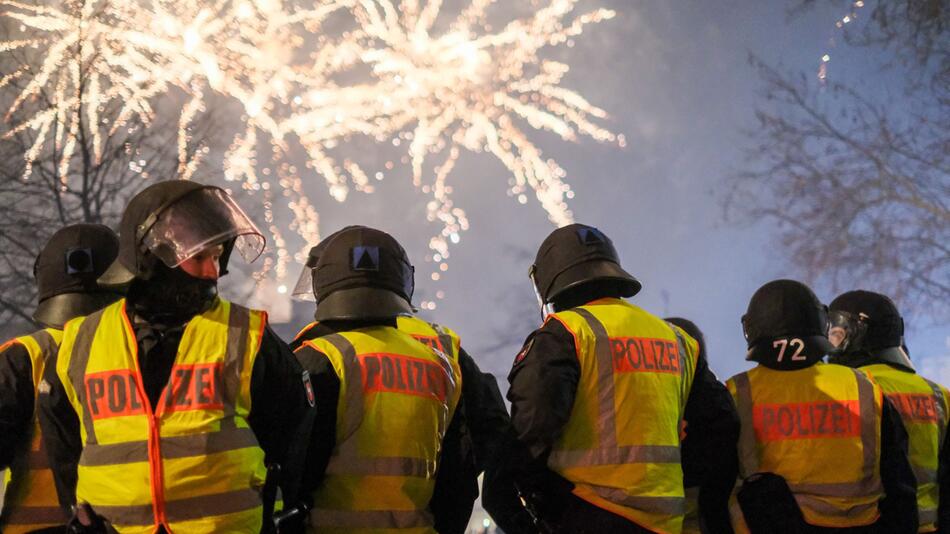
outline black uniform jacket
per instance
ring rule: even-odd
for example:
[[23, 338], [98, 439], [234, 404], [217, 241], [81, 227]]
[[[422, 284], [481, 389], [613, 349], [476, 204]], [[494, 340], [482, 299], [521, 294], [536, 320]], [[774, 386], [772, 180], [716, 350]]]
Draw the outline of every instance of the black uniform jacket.
[[18, 453], [30, 445], [25, 438], [30, 436], [34, 414], [35, 398], [31, 359], [25, 347], [19, 343], [13, 343], [0, 353], [0, 471], [9, 467]]
[[[298, 426], [311, 408], [303, 381], [303, 370], [285, 343], [276, 336], [268, 326], [264, 331], [260, 348], [252, 368], [250, 389], [251, 403], [248, 422], [265, 454], [266, 463], [285, 463], [292, 436], [298, 435]], [[56, 356], [45, 365], [44, 380], [49, 386], [49, 393], [39, 396], [39, 416], [61, 504], [68, 509], [76, 500], [77, 467], [82, 448], [79, 419], [68, 399], [56, 371]], [[155, 406], [168, 382], [184, 327], [166, 328], [151, 324], [133, 316], [133, 325], [138, 344], [139, 363], [145, 391], [151, 406]], [[302, 486], [301, 491], [309, 493], [308, 488]]]
[[[507, 396], [511, 404], [512, 423], [521, 442], [527, 449], [531, 461], [529, 469], [514, 467], [516, 479], [520, 477], [522, 485], [539, 487], [542, 493], [555, 486], [566, 492], [570, 490], [570, 484], [545, 469], [545, 464], [553, 444], [558, 440], [571, 414], [581, 373], [573, 336], [559, 321], [549, 320], [528, 336], [522, 349], [516, 357], [509, 376], [510, 388]], [[705, 355], [699, 354], [694, 381], [685, 407], [686, 435], [681, 456], [686, 486], [698, 486], [700, 490], [699, 503], [701, 520], [708, 532], [731, 532], [728, 515], [728, 499], [737, 477], [736, 443], [738, 436], [738, 418], [729, 393], [708, 367]]]
[[[434, 494], [429, 507], [434, 516], [436, 530], [443, 534], [465, 532], [478, 493], [476, 480], [477, 476], [472, 439], [473, 435], [467, 421], [469, 395], [465, 394], [468, 381], [467, 372], [471, 376], [473, 366], [477, 370], [473, 360], [466, 354], [467, 364], [460, 355], [463, 390], [454, 416], [443, 440], [442, 449]], [[311, 456], [313, 461], [307, 469], [308, 484], [316, 488], [322, 479], [336, 442], [335, 430], [339, 388], [339, 379], [325, 354], [303, 343], [308, 340], [335, 333], [348, 331], [371, 326], [397, 326], [394, 318], [387, 320], [359, 321], [322, 321], [301, 334], [291, 345], [299, 361], [310, 373], [314, 388], [318, 396], [318, 409], [313, 435], [312, 447], [316, 450]], [[496, 412], [478, 419], [479, 426], [500, 416]], [[491, 444], [482, 444], [486, 451], [491, 451]], [[473, 384], [479, 383], [473, 379]]]

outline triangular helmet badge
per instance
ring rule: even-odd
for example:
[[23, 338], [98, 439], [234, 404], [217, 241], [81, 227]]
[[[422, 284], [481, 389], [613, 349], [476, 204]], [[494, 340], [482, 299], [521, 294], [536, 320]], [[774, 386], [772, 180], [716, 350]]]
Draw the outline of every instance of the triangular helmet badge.
[[596, 229], [592, 228], [582, 228], [578, 230], [578, 235], [583, 245], [596, 245], [604, 243], [603, 235]]
[[352, 250], [353, 266], [353, 270], [366, 271], [379, 271], [379, 251], [378, 247], [368, 246], [357, 246]]

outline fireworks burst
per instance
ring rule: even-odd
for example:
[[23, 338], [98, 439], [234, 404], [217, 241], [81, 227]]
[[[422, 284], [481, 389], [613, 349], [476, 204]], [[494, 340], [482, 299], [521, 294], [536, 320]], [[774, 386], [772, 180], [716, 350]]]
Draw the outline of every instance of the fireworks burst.
[[[404, 148], [414, 185], [431, 198], [427, 206], [428, 220], [442, 224], [441, 232], [429, 241], [436, 281], [447, 268], [450, 246], [469, 226], [464, 210], [454, 204], [449, 177], [463, 151], [492, 153], [511, 173], [508, 194], [524, 205], [532, 191], [555, 225], [573, 221], [566, 202], [574, 195], [564, 180], [566, 172], [531, 143], [527, 131], [544, 129], [572, 142], [582, 137], [623, 145], [625, 140], [599, 125], [607, 114], [562, 84], [568, 65], [540, 57], [546, 47], [570, 46], [585, 26], [614, 17], [609, 9], [575, 14], [577, 0], [535, 1], [533, 13], [492, 26], [494, 0], [472, 0], [454, 17], [443, 13], [441, 0], [322, 0], [301, 9], [290, 0], [92, 0], [68, 2], [62, 8], [0, 0], [6, 16], [20, 24], [26, 39], [0, 42], [0, 53], [27, 48], [41, 50], [43, 60], [37, 69], [24, 68], [0, 79], [0, 89], [16, 80], [19, 92], [7, 116], [21, 110], [26, 102], [43, 92], [54, 105], [41, 109], [7, 131], [9, 135], [29, 128], [38, 134], [27, 159], [34, 160], [52, 142], [60, 152], [64, 181], [83, 116], [92, 131], [92, 145], [136, 117], [147, 127], [158, 99], [177, 94], [181, 104], [179, 139], [180, 155], [190, 145], [190, 128], [211, 94], [238, 103], [242, 111], [239, 129], [223, 158], [225, 178], [264, 195], [264, 210], [278, 253], [264, 265], [282, 279], [290, 260], [284, 235], [275, 222], [275, 201], [285, 202], [294, 218], [290, 228], [310, 244], [318, 238], [318, 218], [297, 168], [288, 162], [295, 142], [306, 152], [308, 168], [325, 178], [332, 198], [343, 202], [351, 189], [372, 192], [369, 176], [355, 160], [333, 157], [334, 150], [358, 136]], [[201, 163], [180, 157], [179, 176], [189, 178]], [[332, 36], [322, 28], [331, 15], [345, 20]], [[355, 83], [340, 82], [353, 72], [366, 74]], [[258, 148], [270, 144], [270, 154], [258, 155]], [[110, 122], [97, 114], [110, 109]]]

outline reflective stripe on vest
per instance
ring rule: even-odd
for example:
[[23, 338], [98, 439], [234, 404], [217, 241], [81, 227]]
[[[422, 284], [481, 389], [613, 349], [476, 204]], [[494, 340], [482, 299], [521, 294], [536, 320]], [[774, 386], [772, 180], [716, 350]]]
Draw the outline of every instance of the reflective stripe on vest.
[[262, 523], [260, 490], [264, 477], [263, 453], [246, 419], [250, 409], [250, 377], [266, 324], [266, 313], [250, 310], [219, 299], [211, 309], [193, 318], [184, 329], [168, 382], [154, 408], [148, 402], [139, 370], [136, 338], [126, 315], [124, 299], [82, 320], [67, 324], [57, 371], [80, 420], [84, 446], [79, 461], [77, 500], [88, 502], [123, 534], [152, 532], [160, 523], [170, 532], [206, 533], [219, 532], [258, 532]]
[[[678, 428], [695, 371], [696, 353], [695, 340], [691, 346], [679, 329], [619, 299], [603, 299], [593, 303], [551, 316], [573, 333], [582, 371], [574, 409], [561, 439], [555, 445], [548, 458], [548, 466], [575, 484], [575, 495], [648, 528], [661, 532], [679, 532], [685, 510]], [[618, 399], [618, 383], [622, 389], [625, 401]], [[638, 383], [632, 375], [648, 376]], [[617, 429], [620, 416], [624, 422], [622, 431]], [[661, 423], [658, 414], [667, 414]]]
[[[69, 518], [59, 505], [52, 474], [50, 469], [37, 418], [37, 412], [34, 406], [31, 429], [20, 445], [21, 449], [16, 454], [9, 469], [5, 472], [5, 485], [4, 500], [0, 517], [0, 531], [11, 534], [19, 534], [64, 523]], [[48, 328], [13, 340], [0, 347], [0, 353], [16, 342], [24, 347], [30, 358], [34, 398], [38, 397], [39, 387], [47, 358], [57, 351], [62, 335], [62, 330]]]
[[938, 454], [944, 441], [948, 420], [947, 401], [943, 387], [912, 372], [899, 369], [883, 363], [861, 367], [881, 388], [901, 416], [909, 438], [909, 459], [917, 480], [917, 494], [919, 517], [919, 532], [935, 531], [940, 489], [937, 480]]
[[741, 476], [746, 477], [762, 471], [774, 472], [785, 477], [807, 521], [811, 524], [832, 527], [862, 526], [872, 523], [878, 518], [878, 501], [883, 492], [879, 473], [881, 404], [880, 390], [862, 372], [835, 365], [817, 364], [811, 367], [795, 371], [775, 371], [760, 366], [731, 378], [727, 384], [734, 397], [740, 421], [739, 455]]
[[311, 524], [316, 527], [351, 532], [413, 529], [422, 532], [432, 532], [433, 519], [427, 507], [434, 488], [441, 443], [459, 398], [461, 375], [457, 364], [442, 353], [431, 350], [405, 333], [391, 327], [369, 327], [350, 332], [337, 333], [306, 341], [305, 345], [326, 355], [341, 380], [335, 448], [327, 466], [324, 482], [314, 494], [314, 508], [311, 512]]
[[397, 316], [397, 329], [409, 334], [418, 341], [443, 352], [451, 358], [457, 361], [460, 345], [459, 337], [455, 332], [443, 326], [425, 321], [415, 316]]
[[[415, 316], [401, 315], [397, 317], [397, 329], [409, 334], [418, 341], [443, 352], [451, 358], [457, 361], [460, 348], [460, 340], [458, 335], [452, 330], [441, 325], [425, 321]], [[313, 328], [319, 323], [312, 322], [307, 325], [295, 336], [294, 341], [300, 340]]]

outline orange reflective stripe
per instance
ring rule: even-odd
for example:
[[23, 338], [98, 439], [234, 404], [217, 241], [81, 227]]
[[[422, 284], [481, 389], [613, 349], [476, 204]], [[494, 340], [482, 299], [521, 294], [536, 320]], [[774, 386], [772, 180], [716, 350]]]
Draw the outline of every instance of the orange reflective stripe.
[[599, 447], [603, 449], [618, 449], [616, 429], [616, 423], [613, 368], [613, 358], [609, 336], [603, 324], [588, 310], [576, 307], [573, 311], [585, 319], [594, 335], [595, 339], [595, 354], [597, 365], [598, 403], [598, 422], [596, 426], [599, 436]]
[[325, 473], [334, 474], [376, 476], [398, 476], [430, 478], [435, 476], [437, 463], [422, 458], [402, 457], [361, 457], [357, 460], [349, 456], [342, 456], [340, 461], [330, 460]]
[[740, 459], [741, 473], [745, 478], [759, 471], [759, 459], [757, 451], [757, 444], [754, 425], [753, 406], [750, 381], [747, 372], [736, 375], [733, 379], [736, 391], [736, 405], [740, 421], [739, 453]]
[[302, 328], [293, 339], [292, 341], [297, 341], [303, 337], [307, 333], [315, 326], [319, 323], [316, 322], [312, 322]]
[[414, 510], [371, 510], [367, 511], [314, 509], [311, 513], [311, 525], [318, 527], [332, 527], [378, 529], [401, 529], [430, 527], [434, 521], [432, 515], [428, 511]]
[[642, 445], [638, 446], [627, 446], [608, 449], [574, 450], [555, 450], [550, 453], [549, 459], [557, 465], [578, 466], [612, 465], [634, 463], [680, 463], [680, 448], [676, 446]]

